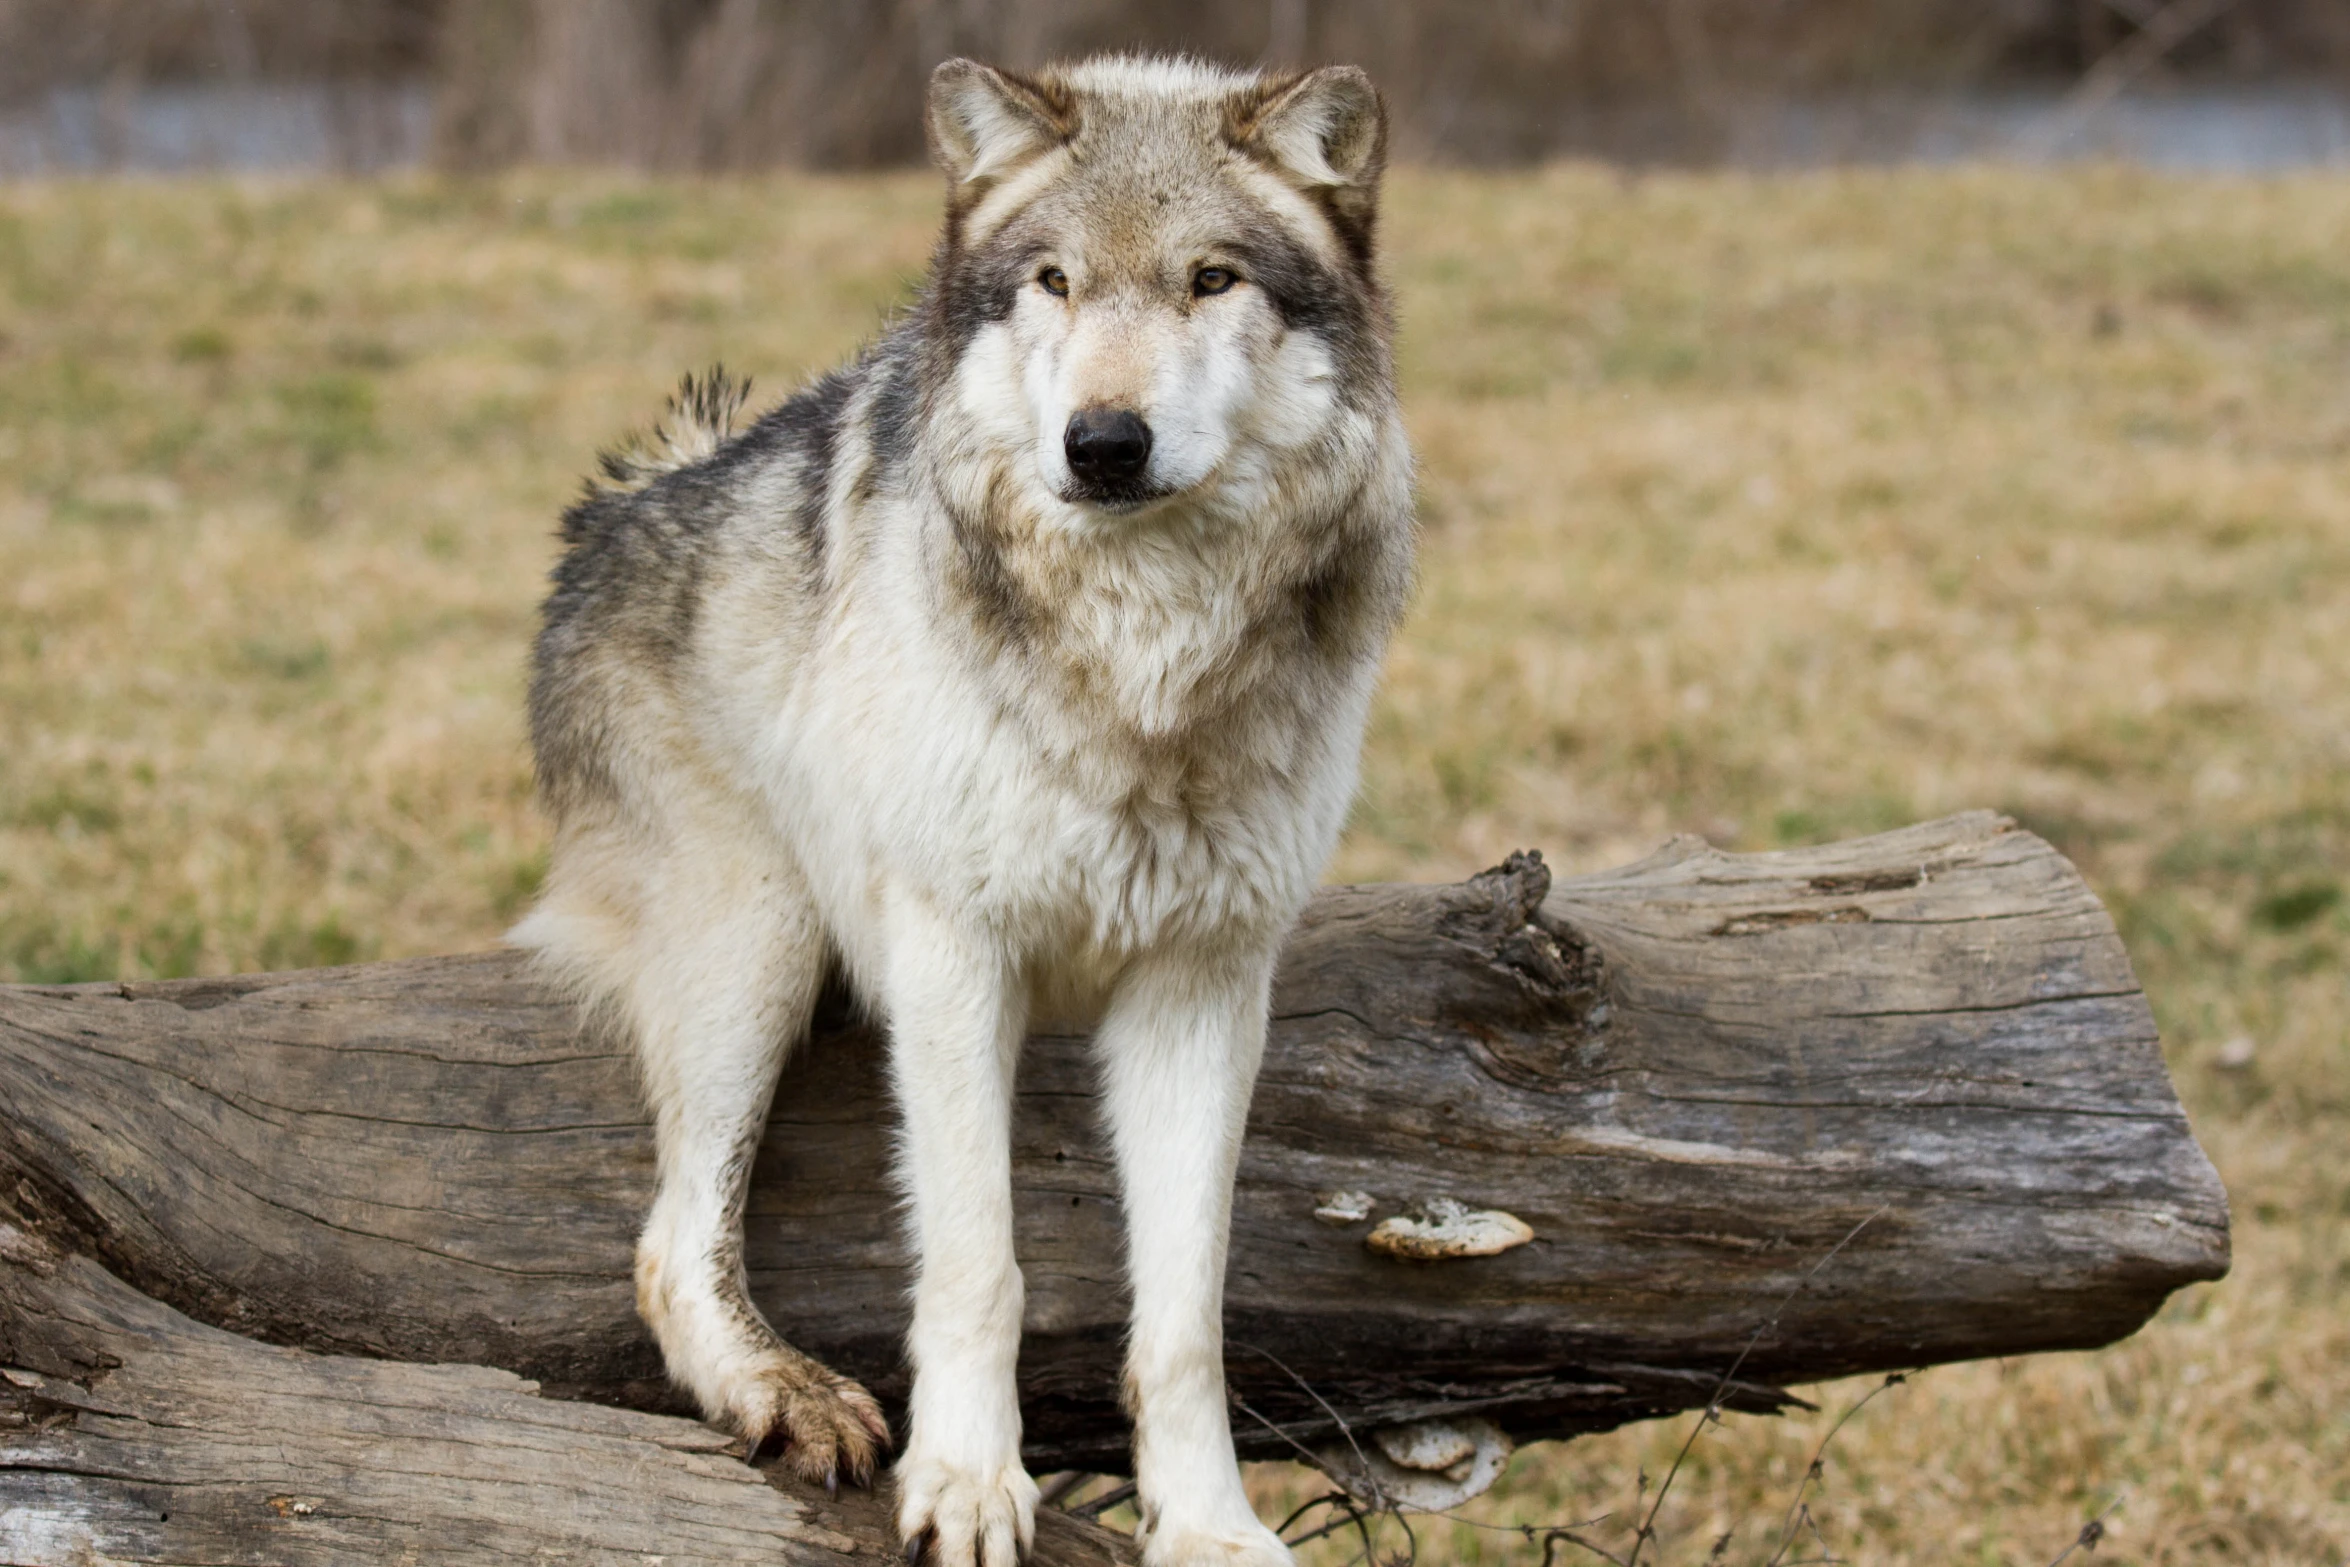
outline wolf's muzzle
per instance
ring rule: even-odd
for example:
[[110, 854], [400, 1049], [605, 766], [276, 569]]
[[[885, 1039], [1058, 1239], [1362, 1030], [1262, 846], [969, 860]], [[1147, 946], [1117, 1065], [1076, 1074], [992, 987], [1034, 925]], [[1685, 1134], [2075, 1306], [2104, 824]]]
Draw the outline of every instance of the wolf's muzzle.
[[1064, 453], [1071, 476], [1086, 499], [1115, 500], [1143, 499], [1146, 489], [1143, 478], [1153, 446], [1149, 425], [1135, 411], [1121, 408], [1090, 408], [1073, 413], [1064, 433]]

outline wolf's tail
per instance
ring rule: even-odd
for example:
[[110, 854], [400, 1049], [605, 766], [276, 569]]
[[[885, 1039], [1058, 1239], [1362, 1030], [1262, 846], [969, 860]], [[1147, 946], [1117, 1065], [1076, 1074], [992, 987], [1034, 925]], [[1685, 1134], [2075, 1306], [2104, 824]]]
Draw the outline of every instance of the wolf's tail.
[[749, 377], [734, 377], [719, 364], [698, 375], [688, 372], [668, 402], [668, 415], [649, 432], [642, 432], [599, 454], [599, 468], [609, 480], [620, 487], [634, 487], [712, 456], [732, 433], [736, 418], [748, 400], [752, 384]]

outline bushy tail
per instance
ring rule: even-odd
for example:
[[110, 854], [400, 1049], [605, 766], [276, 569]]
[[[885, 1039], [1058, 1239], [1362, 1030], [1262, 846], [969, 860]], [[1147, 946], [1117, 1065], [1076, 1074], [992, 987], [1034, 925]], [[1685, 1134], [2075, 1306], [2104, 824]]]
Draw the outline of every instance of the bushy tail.
[[735, 419], [748, 400], [752, 382], [748, 377], [734, 378], [721, 365], [714, 365], [700, 375], [688, 373], [669, 400], [667, 415], [660, 423], [599, 454], [600, 471], [617, 487], [632, 488], [712, 456], [732, 433]]

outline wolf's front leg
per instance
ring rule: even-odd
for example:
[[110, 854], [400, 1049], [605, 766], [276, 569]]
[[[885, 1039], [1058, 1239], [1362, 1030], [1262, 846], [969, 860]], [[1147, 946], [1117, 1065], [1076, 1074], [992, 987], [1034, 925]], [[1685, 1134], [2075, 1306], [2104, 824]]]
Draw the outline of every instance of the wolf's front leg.
[[1222, 1305], [1232, 1188], [1244, 1126], [1265, 1036], [1272, 952], [1166, 954], [1145, 961], [1124, 980], [1099, 1033], [1110, 1124], [1123, 1187], [1133, 1303], [1125, 1393], [1135, 1421], [1135, 1458], [1147, 1567], [1284, 1567], [1292, 1555], [1255, 1515], [1241, 1483], [1230, 1430], [1223, 1360]]
[[1003, 958], [910, 900], [889, 917], [885, 988], [891, 1035], [891, 1070], [904, 1121], [902, 1162], [919, 1264], [908, 1352], [915, 1370], [908, 1441], [896, 1469], [899, 1527], [911, 1559], [941, 1567], [1013, 1567], [1031, 1543], [1037, 1488], [1022, 1466], [1016, 1374], [1024, 1291], [1014, 1252], [1009, 1148], [1012, 1081], [1025, 1017]]
[[780, 895], [770, 877], [752, 894], [729, 887], [667, 924], [645, 928], [627, 1001], [655, 1123], [658, 1169], [655, 1202], [637, 1248], [638, 1310], [655, 1333], [672, 1377], [694, 1395], [705, 1414], [757, 1445], [781, 1437], [792, 1469], [814, 1483], [868, 1482], [889, 1432], [878, 1405], [864, 1388], [795, 1350], [769, 1326], [748, 1297], [740, 1229], [749, 1173], [785, 1052], [805, 1031], [826, 960], [825, 946], [799, 901]]

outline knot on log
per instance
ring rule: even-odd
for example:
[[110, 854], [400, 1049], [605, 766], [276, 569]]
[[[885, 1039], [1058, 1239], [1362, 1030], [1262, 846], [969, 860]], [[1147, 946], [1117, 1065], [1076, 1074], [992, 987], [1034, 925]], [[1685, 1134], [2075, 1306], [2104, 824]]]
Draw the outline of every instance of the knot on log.
[[1545, 906], [1553, 880], [1539, 850], [1520, 850], [1459, 886], [1457, 903], [1439, 922], [1450, 939], [1489, 954], [1482, 965], [1462, 969], [1473, 978], [1480, 967], [1495, 982], [1459, 987], [1442, 1017], [1468, 1040], [1481, 1068], [1501, 1083], [1549, 1093], [1573, 1087], [1601, 1064], [1605, 1053], [1600, 1041], [1610, 1019], [1605, 962], [1598, 949]]

